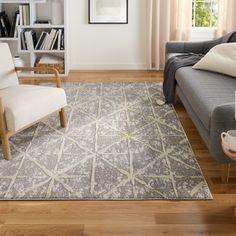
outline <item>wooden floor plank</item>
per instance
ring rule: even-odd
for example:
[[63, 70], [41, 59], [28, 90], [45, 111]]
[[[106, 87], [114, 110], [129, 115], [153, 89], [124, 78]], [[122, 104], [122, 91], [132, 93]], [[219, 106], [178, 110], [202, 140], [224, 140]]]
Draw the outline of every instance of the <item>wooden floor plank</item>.
[[39, 224], [37, 225], [5, 225], [2, 227], [0, 227], [0, 235], [3, 236], [54, 236], [83, 236], [84, 234], [84, 226], [82, 225], [68, 225], [64, 224], [56, 225], [43, 225]]
[[232, 210], [232, 214], [225, 213], [227, 214], [205, 213], [203, 218], [202, 213], [194, 213], [196, 214], [188, 213], [166, 213], [156, 214], [156, 224], [161, 224], [159, 225], [166, 224], [186, 224], [184, 225], [193, 224], [191, 225], [200, 224], [204, 224], [206, 221], [208, 225], [209, 224], [221, 225], [230, 224], [236, 224], [236, 218], [235, 218]]
[[84, 231], [84, 235], [103, 236], [111, 236], [115, 235], [130, 236], [159, 236], [163, 235], [172, 236], [198, 236], [202, 235], [215, 236], [223, 236], [227, 235], [231, 236], [235, 235], [236, 231], [235, 229], [235, 225], [229, 224], [224, 228], [220, 225], [216, 224], [206, 225], [192, 224], [194, 225], [178, 225], [170, 224], [168, 225], [163, 225], [151, 226], [153, 225], [141, 226], [134, 225], [126, 226], [118, 226], [114, 225], [106, 226], [101, 227], [96, 225], [89, 225], [85, 227]]
[[126, 222], [131, 222], [136, 225], [141, 224], [148, 225], [155, 224], [155, 215], [150, 213], [136, 214], [138, 213], [128, 213], [124, 214], [120, 212], [118, 213], [103, 214], [103, 213], [96, 212], [96, 207], [94, 210], [94, 215], [90, 210], [90, 214], [83, 212], [75, 214], [69, 215], [71, 214], [36, 214], [38, 213], [30, 214], [24, 214], [24, 217], [22, 217], [18, 214], [10, 214], [0, 215], [2, 217], [5, 219], [4, 223], [9, 225], [20, 224], [46, 224], [50, 225], [59, 224], [74, 224], [72, 225], [81, 224], [105, 224], [103, 225], [112, 224], [120, 224], [118, 225], [126, 224]]

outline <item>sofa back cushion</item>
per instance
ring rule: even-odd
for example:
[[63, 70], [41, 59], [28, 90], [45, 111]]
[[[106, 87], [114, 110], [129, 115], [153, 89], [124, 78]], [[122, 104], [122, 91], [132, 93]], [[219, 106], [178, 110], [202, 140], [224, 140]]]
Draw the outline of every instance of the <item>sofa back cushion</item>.
[[0, 89], [6, 88], [11, 86], [15, 86], [19, 84], [18, 79], [12, 57], [9, 47], [7, 43], [0, 43]]
[[200, 61], [193, 66], [193, 69], [197, 69], [215, 72], [227, 75], [234, 77], [236, 77], [236, 43], [225, 43], [216, 46], [211, 49]]

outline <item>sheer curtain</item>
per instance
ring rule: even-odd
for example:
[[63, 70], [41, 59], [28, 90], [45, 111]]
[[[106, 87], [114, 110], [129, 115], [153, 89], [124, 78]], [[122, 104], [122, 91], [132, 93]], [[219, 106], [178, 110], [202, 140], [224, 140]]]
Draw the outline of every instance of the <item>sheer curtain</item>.
[[191, 0], [147, 0], [148, 27], [148, 65], [149, 69], [154, 69], [158, 70], [163, 69], [165, 61], [165, 46], [166, 42], [171, 40], [180, 41], [187, 41], [190, 36], [192, 21], [192, 5]]
[[224, 35], [228, 33], [236, 30], [236, 0], [218, 0], [219, 6], [219, 17], [218, 24], [217, 35], [218, 37]]

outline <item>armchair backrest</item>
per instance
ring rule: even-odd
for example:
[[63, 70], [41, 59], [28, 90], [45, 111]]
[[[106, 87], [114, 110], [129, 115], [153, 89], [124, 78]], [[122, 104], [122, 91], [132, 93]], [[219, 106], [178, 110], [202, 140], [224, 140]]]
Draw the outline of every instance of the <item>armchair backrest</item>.
[[0, 43], [0, 89], [7, 88], [7, 87], [19, 85], [19, 83], [17, 73], [16, 73], [14, 64], [10, 50], [10, 49], [7, 43]]

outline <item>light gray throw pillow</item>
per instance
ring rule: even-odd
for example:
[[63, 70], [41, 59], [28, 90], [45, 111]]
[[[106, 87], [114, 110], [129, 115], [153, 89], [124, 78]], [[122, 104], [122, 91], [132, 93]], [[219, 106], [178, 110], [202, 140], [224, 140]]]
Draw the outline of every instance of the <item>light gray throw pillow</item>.
[[216, 46], [209, 51], [200, 61], [193, 66], [193, 69], [196, 69], [209, 71], [216, 72], [224, 74], [231, 76], [236, 77], [236, 43], [224, 43], [226, 44], [221, 44]]

